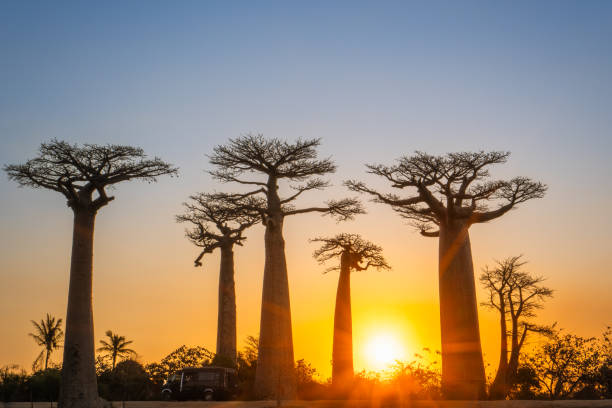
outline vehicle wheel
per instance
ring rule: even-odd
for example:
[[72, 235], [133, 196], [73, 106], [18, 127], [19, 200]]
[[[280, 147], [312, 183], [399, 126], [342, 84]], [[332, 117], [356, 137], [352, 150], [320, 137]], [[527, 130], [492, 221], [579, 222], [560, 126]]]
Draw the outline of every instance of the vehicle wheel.
[[204, 398], [203, 396], [204, 401], [212, 401], [213, 399], [213, 393], [209, 391], [208, 391], [204, 393]]
[[163, 392], [162, 395], [162, 399], [165, 401], [170, 401], [171, 399], [171, 393], [169, 392]]

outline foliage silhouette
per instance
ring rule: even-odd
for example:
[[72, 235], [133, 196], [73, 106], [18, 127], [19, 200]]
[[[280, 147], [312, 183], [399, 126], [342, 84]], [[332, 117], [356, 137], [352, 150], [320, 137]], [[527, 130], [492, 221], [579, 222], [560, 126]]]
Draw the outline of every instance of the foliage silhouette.
[[[45, 370], [47, 370], [50, 356], [53, 351], [61, 346], [61, 342], [63, 338], [64, 334], [61, 328], [62, 319], [57, 319], [51, 316], [47, 312], [46, 318], [38, 323], [32, 320], [31, 322], [35, 329], [35, 333], [29, 333], [29, 336], [33, 338], [38, 345], [43, 347], [43, 349], [34, 362], [32, 366], [33, 371], [36, 371], [42, 367]], [[44, 366], [43, 363], [43, 357], [44, 359]]]
[[67, 204], [74, 214], [74, 222], [72, 250], [61, 389], [59, 403], [64, 408], [89, 408], [103, 405], [98, 396], [95, 371], [92, 298], [92, 269], [94, 225], [97, 212], [115, 198], [107, 194], [107, 189], [121, 182], [137, 179], [153, 182], [160, 176], [177, 174], [177, 169], [158, 158], [147, 159], [142, 149], [129, 146], [86, 144], [80, 147], [63, 141], [53, 140], [48, 143], [41, 144], [38, 157], [28, 160], [25, 164], [9, 165], [3, 167], [10, 179], [23, 186], [48, 189], [61, 193], [67, 200]]
[[[268, 140], [261, 135], [247, 135], [230, 140], [228, 144], [215, 147], [209, 161], [216, 168], [209, 173], [222, 182], [231, 182], [253, 187], [253, 190], [240, 194], [217, 193], [216, 197], [236, 205], [246, 212], [258, 216], [265, 227], [265, 259], [258, 357], [255, 385], [255, 392], [262, 397], [293, 399], [296, 393], [293, 346], [287, 268], [284, 248], [283, 225], [286, 216], [315, 212], [333, 216], [340, 220], [350, 219], [364, 210], [357, 199], [328, 200], [324, 206], [298, 208], [292, 203], [305, 192], [324, 189], [330, 184], [319, 177], [334, 172], [336, 168], [330, 159], [318, 159], [316, 149], [320, 143], [319, 139], [301, 140], [291, 143], [274, 138]], [[296, 184], [290, 186], [295, 192], [287, 197], [281, 197], [278, 190], [280, 181], [285, 179]]]
[[524, 177], [517, 177], [510, 180], [488, 180], [490, 165], [505, 163], [509, 152], [480, 152], [450, 153], [443, 156], [433, 156], [418, 151], [412, 156], [401, 157], [395, 165], [367, 165], [368, 172], [381, 177], [397, 189], [409, 189], [414, 192], [406, 197], [378, 192], [362, 182], [351, 180], [344, 183], [352, 190], [370, 195], [375, 202], [386, 204], [419, 229], [425, 237], [439, 237], [439, 284], [442, 350], [442, 390], [447, 399], [476, 399], [485, 397], [485, 376], [479, 330], [472, 256], [468, 230], [472, 224], [487, 222], [502, 216], [519, 204], [531, 199], [543, 197], [547, 186]]
[[160, 386], [172, 373], [186, 367], [200, 367], [210, 365], [215, 354], [202, 346], [190, 347], [183, 345], [165, 357], [158, 363], [154, 363], [148, 364], [145, 368], [152, 382]]

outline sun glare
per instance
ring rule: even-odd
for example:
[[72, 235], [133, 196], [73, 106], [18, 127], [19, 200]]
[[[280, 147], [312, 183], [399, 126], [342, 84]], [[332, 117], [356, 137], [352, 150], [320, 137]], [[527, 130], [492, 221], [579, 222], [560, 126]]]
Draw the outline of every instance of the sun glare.
[[392, 333], [378, 333], [367, 339], [364, 350], [367, 364], [370, 370], [383, 370], [387, 368], [397, 360], [404, 360], [406, 355], [404, 346], [397, 336]]

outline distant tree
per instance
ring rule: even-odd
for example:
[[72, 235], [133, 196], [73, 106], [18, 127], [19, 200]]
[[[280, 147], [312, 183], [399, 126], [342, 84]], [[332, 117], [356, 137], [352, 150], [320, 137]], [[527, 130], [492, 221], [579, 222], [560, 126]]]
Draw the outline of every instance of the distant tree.
[[27, 388], [28, 384], [28, 376], [25, 370], [21, 369], [16, 365], [11, 365], [9, 366], [4, 366], [0, 367], [0, 401], [7, 402], [20, 401], [24, 401], [30, 396]]
[[38, 323], [33, 320], [31, 321], [36, 331], [28, 334], [36, 341], [37, 345], [44, 347], [32, 365], [33, 371], [37, 371], [41, 366], [44, 358], [43, 370], [47, 370], [50, 356], [53, 351], [61, 346], [61, 341], [64, 334], [61, 328], [62, 319], [57, 319], [47, 313], [45, 318]]
[[[316, 148], [320, 145], [320, 139], [302, 140], [290, 143], [277, 139], [266, 139], [261, 135], [247, 135], [230, 140], [228, 144], [215, 147], [209, 162], [217, 168], [210, 173], [218, 180], [252, 186], [254, 190], [241, 194], [219, 194], [229, 202], [241, 201], [241, 208], [259, 216], [265, 228], [265, 259], [258, 360], [255, 384], [255, 390], [260, 397], [295, 398], [296, 390], [288, 279], [284, 248], [283, 225], [285, 217], [312, 212], [332, 215], [341, 220], [349, 219], [363, 211], [357, 199], [330, 200], [323, 206], [296, 208], [292, 203], [306, 191], [320, 190], [328, 186], [327, 182], [318, 177], [335, 171], [336, 167], [330, 159], [318, 160]], [[284, 198], [279, 195], [279, 181], [285, 179], [299, 184], [291, 186], [296, 192]], [[263, 176], [258, 178], [249, 175]]]
[[586, 338], [576, 335], [555, 333], [547, 343], [543, 345], [527, 358], [527, 364], [534, 372], [540, 386], [550, 399], [557, 399], [570, 398], [589, 386], [597, 376], [601, 366], [603, 355], [596, 338]]
[[153, 391], [159, 393], [159, 389], [154, 386], [143, 366], [137, 361], [131, 359], [127, 359], [117, 363], [115, 370], [104, 372], [99, 379], [100, 393], [102, 397], [110, 401], [141, 401], [149, 399]]
[[165, 357], [158, 363], [154, 363], [148, 364], [145, 368], [151, 380], [156, 384], [160, 385], [173, 373], [186, 367], [201, 367], [210, 365], [215, 354], [202, 346], [190, 347], [183, 345]]
[[106, 353], [107, 356], [110, 357], [112, 363], [111, 365], [113, 371], [116, 366], [117, 357], [122, 358], [127, 358], [136, 354], [136, 351], [127, 347], [134, 342], [126, 340], [125, 336], [121, 336], [112, 332], [111, 330], [107, 330], [105, 333], [109, 341], [103, 340], [99, 340], [102, 346], [97, 349], [98, 352]]
[[196, 267], [202, 265], [201, 260], [206, 253], [211, 253], [219, 247], [221, 254], [218, 299], [218, 316], [216, 354], [215, 359], [223, 364], [225, 359], [230, 366], [236, 366], [236, 304], [234, 274], [234, 258], [233, 249], [234, 245], [242, 246], [245, 239], [242, 232], [259, 221], [257, 217], [240, 210], [239, 206], [230, 204], [210, 194], [200, 193], [190, 197], [190, 201], [184, 204], [187, 212], [176, 217], [178, 222], [184, 222], [191, 223], [195, 227], [186, 232], [188, 239], [202, 250], [195, 262]]
[[[489, 397], [493, 399], [504, 399], [509, 393], [516, 379], [519, 366], [519, 357], [527, 336], [529, 332], [552, 335], [552, 327], [534, 324], [529, 319], [535, 317], [535, 312], [542, 307], [543, 301], [553, 296], [553, 290], [541, 285], [545, 278], [533, 276], [522, 269], [526, 262], [521, 262], [521, 256], [514, 256], [498, 262], [496, 269], [485, 268], [480, 277], [480, 282], [489, 295], [487, 300], [481, 304], [498, 311], [500, 320], [500, 335], [501, 339], [499, 363], [495, 378], [489, 389]], [[510, 330], [506, 327], [509, 320], [511, 325]], [[508, 337], [511, 341], [508, 347]]]
[[257, 365], [258, 351], [258, 338], [252, 336], [248, 336], [245, 341], [245, 345], [241, 351], [237, 354], [237, 375], [239, 382], [241, 393], [240, 398], [245, 399], [251, 399], [255, 398], [253, 391], [253, 387], [255, 379], [255, 374]]
[[474, 275], [470, 242], [468, 230], [473, 224], [487, 222], [502, 216], [522, 202], [544, 196], [546, 185], [523, 177], [518, 177], [508, 181], [498, 180], [487, 180], [490, 166], [506, 162], [509, 152], [452, 153], [441, 156], [434, 156], [419, 152], [412, 156], [401, 157], [395, 165], [368, 165], [369, 173], [380, 176], [396, 189], [412, 189], [414, 193], [406, 197], [378, 192], [359, 181], [347, 181], [346, 184], [351, 190], [368, 194], [377, 202], [389, 205], [401, 216], [411, 221], [425, 237], [439, 237], [439, 280], [442, 356], [442, 390], [447, 399], [476, 399], [485, 397], [485, 376], [479, 330]]
[[63, 408], [91, 408], [102, 404], [98, 396], [95, 367], [92, 300], [92, 268], [94, 223], [97, 212], [115, 198], [107, 195], [107, 189], [121, 182], [137, 179], [153, 182], [160, 176], [177, 174], [177, 169], [157, 158], [147, 159], [142, 149], [128, 146], [86, 144], [81, 147], [61, 141], [54, 140], [41, 145], [38, 157], [29, 160], [24, 164], [4, 166], [9, 178], [24, 186], [53, 190], [64, 195], [74, 214], [74, 224], [63, 364], [60, 403]]
[[350, 276], [352, 271], [362, 271], [370, 268], [383, 269], [390, 269], [382, 254], [382, 248], [364, 239], [359, 234], [349, 234], [343, 233], [333, 237], [312, 239], [312, 242], [323, 243], [314, 253], [314, 257], [321, 263], [340, 257], [340, 264], [327, 269], [326, 272], [340, 271], [337, 291], [334, 322], [334, 327], [332, 361], [332, 385], [339, 393], [350, 389], [354, 374], [353, 363], [352, 322], [350, 285]]
[[30, 376], [28, 380], [28, 386], [32, 400], [37, 401], [58, 401], [61, 378], [61, 370], [58, 368], [48, 368], [48, 369], [37, 371]]

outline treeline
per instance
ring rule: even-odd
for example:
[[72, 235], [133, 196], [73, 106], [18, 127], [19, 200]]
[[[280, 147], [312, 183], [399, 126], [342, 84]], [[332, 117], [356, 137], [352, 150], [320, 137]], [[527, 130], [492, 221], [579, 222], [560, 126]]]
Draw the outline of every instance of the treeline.
[[[517, 378], [509, 393], [509, 399], [612, 399], [612, 354], [611, 331], [609, 327], [599, 338], [587, 338], [557, 330], [543, 338], [541, 344], [532, 350], [521, 355]], [[111, 358], [99, 355], [96, 361], [96, 370], [99, 395], [104, 399], [113, 401], [130, 400], [157, 400], [161, 398], [160, 388], [170, 374], [184, 367], [208, 366], [218, 364], [215, 354], [203, 347], [191, 347], [181, 346], [159, 361], [145, 365], [131, 358], [121, 360], [113, 369]], [[411, 362], [397, 362], [385, 372], [357, 372], [350, 391], [350, 398], [357, 399], [390, 401], [441, 399], [441, 375], [435, 354], [427, 351], [426, 356], [416, 355], [416, 360]], [[22, 401], [57, 401], [61, 379], [61, 366], [53, 366], [29, 374], [15, 366], [7, 366], [0, 369], [0, 400], [5, 402]], [[308, 400], [333, 399], [338, 397], [330, 378], [324, 379], [311, 364], [303, 360], [299, 360], [294, 364], [298, 398]], [[257, 399], [253, 389], [257, 360], [257, 338], [248, 337], [245, 346], [238, 354], [236, 367], [238, 375], [240, 392], [237, 399], [246, 400]]]

